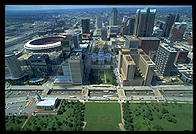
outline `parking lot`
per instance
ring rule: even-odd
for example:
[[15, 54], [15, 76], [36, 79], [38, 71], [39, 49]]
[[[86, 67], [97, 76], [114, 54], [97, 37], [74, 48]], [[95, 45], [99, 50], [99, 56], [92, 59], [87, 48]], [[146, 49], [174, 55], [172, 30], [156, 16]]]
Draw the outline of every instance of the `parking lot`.
[[36, 105], [35, 104], [33, 101], [31, 102], [32, 106], [28, 108], [25, 107], [29, 104], [30, 101], [24, 101], [22, 102], [17, 102], [7, 103], [5, 106], [5, 115], [24, 115], [29, 114], [33, 112]]

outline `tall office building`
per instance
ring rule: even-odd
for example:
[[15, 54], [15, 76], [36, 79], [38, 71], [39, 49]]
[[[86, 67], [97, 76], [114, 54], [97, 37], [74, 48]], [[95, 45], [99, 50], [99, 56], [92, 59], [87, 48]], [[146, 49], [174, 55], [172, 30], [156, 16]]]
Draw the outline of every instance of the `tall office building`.
[[133, 35], [134, 30], [135, 18], [136, 17], [131, 17], [129, 20], [128, 24], [130, 25], [130, 35]]
[[90, 19], [82, 19], [81, 22], [82, 26], [81, 24], [82, 28], [82, 34], [90, 34]]
[[169, 40], [172, 41], [182, 41], [183, 36], [185, 32], [187, 25], [187, 23], [185, 22], [175, 22], [172, 27], [169, 37]]
[[83, 72], [84, 66], [82, 58], [82, 53], [73, 53], [70, 55], [70, 59], [68, 61], [69, 66], [71, 74], [72, 84], [82, 84], [83, 78]]
[[73, 36], [74, 46], [75, 48], [79, 48], [79, 41], [80, 43], [79, 38], [79, 34], [74, 34]]
[[155, 66], [155, 63], [151, 60], [149, 56], [144, 53], [142, 54], [140, 54], [138, 66], [139, 66], [139, 70], [140, 69], [143, 76], [144, 81], [143, 85], [151, 85], [153, 75]]
[[161, 43], [156, 54], [155, 65], [156, 69], [164, 76], [169, 76], [171, 72], [172, 68], [173, 67], [177, 52], [176, 49], [165, 43]]
[[175, 22], [179, 22], [180, 16], [178, 13], [175, 17]]
[[9, 72], [11, 75], [11, 79], [18, 79], [24, 76], [24, 75], [19, 62], [16, 57], [14, 53], [8, 52], [7, 54], [6, 52], [5, 59], [5, 64], [8, 68]]
[[96, 18], [96, 27], [97, 29], [101, 29], [102, 27], [102, 20], [98, 15]]
[[118, 25], [118, 12], [117, 8], [113, 8], [111, 13], [110, 24], [111, 25]]
[[174, 63], [174, 64], [178, 63], [176, 64], [185, 64], [185, 62], [186, 62], [189, 51], [183, 48], [176, 48], [177, 52], [176, 57]]
[[133, 35], [134, 26], [135, 18], [131, 17], [133, 18], [128, 18], [124, 23], [122, 33], [124, 35]]
[[156, 13], [156, 9], [152, 9], [146, 8], [144, 9], [138, 9], [136, 12], [136, 18], [134, 28], [134, 35], [138, 36], [139, 37], [151, 37], [152, 35], [154, 24], [155, 17]]
[[105, 41], [107, 40], [107, 28], [103, 27], [101, 30], [101, 39]]
[[166, 19], [165, 24], [163, 28], [163, 37], [169, 37], [170, 31], [172, 27], [172, 26], [174, 23], [175, 19], [175, 15], [171, 14], [169, 14]]

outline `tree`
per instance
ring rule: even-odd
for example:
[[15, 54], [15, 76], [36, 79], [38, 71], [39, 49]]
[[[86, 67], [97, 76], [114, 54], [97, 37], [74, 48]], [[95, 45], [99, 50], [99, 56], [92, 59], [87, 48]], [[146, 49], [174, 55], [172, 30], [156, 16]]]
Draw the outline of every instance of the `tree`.
[[164, 114], [169, 113], [167, 109], [163, 108], [162, 110], [162, 114]]

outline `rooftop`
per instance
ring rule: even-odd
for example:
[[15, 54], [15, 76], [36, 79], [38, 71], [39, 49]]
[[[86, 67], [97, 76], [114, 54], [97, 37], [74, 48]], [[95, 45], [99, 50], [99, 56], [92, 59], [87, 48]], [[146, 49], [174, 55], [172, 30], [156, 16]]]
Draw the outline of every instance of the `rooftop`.
[[27, 59], [30, 60], [46, 60], [44, 59], [48, 58], [50, 57], [46, 54], [34, 54], [36, 55], [32, 55]]
[[126, 35], [128, 36], [124, 36], [128, 39], [133, 40], [138, 40], [138, 38], [134, 36]]
[[121, 51], [124, 52], [130, 52], [130, 49], [126, 48], [122, 48]]
[[55, 102], [58, 98], [57, 97], [53, 98], [51, 97], [47, 97], [49, 98], [41, 98], [44, 100], [39, 102], [38, 101], [37, 106], [52, 106], [56, 103]]
[[135, 63], [131, 56], [128, 54], [124, 55], [123, 56], [123, 57], [129, 66], [130, 65], [135, 65]]
[[18, 58], [19, 60], [22, 59], [26, 60], [31, 56], [33, 55], [29, 53], [28, 53], [22, 55]]
[[160, 41], [160, 39], [156, 37], [137, 37], [141, 40], [155, 40]]
[[167, 51], [172, 52], [177, 52], [175, 48], [169, 46], [169, 44], [163, 43], [161, 43], [160, 46], [161, 46], [167, 50]]
[[76, 52], [78, 53], [73, 53], [70, 55], [70, 59], [73, 60], [79, 60], [81, 58], [82, 54], [83, 53]]
[[176, 25], [187, 25], [187, 23], [185, 22], [175, 22]]

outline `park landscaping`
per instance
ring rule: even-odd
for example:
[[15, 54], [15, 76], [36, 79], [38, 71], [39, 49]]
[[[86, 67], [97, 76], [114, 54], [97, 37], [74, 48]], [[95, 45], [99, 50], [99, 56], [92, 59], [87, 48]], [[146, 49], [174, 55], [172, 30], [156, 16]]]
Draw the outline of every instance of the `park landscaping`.
[[83, 123], [84, 119], [84, 110], [85, 106], [81, 103], [78, 101], [74, 101], [68, 102], [70, 101], [63, 100], [63, 101], [57, 115], [42, 115], [32, 116], [27, 123], [24, 128], [24, 130], [41, 131], [78, 131], [82, 130]]
[[63, 101], [57, 115], [41, 115], [31, 116], [30, 118], [25, 125], [24, 128], [21, 128], [27, 118], [27, 116], [23, 117], [24, 116], [20, 116], [14, 117], [15, 116], [10, 117], [6, 117], [6, 130], [9, 131], [15, 130], [24, 131], [81, 131], [84, 124], [83, 122], [84, 120], [84, 113], [85, 105], [78, 101], [70, 101], [63, 100]]
[[119, 125], [117, 124], [121, 123], [120, 107], [119, 103], [104, 103], [92, 102], [88, 102], [86, 103], [85, 104], [86, 108], [85, 109], [85, 122], [87, 122], [86, 126], [84, 130], [87, 131], [120, 131]]
[[124, 126], [126, 130], [131, 131], [182, 131], [189, 130], [189, 131], [193, 130], [193, 105], [191, 104], [171, 103], [160, 103], [162, 104], [156, 103], [131, 103], [125, 102], [127, 103], [123, 103], [123, 117], [125, 121], [125, 122]]
[[112, 70], [113, 69], [91, 69], [90, 75], [89, 76], [89, 80], [91, 84], [111, 84], [116, 85], [116, 78]]
[[29, 117], [25, 116], [5, 116], [5, 125], [6, 131], [20, 131], [22, 126], [27, 118]]

